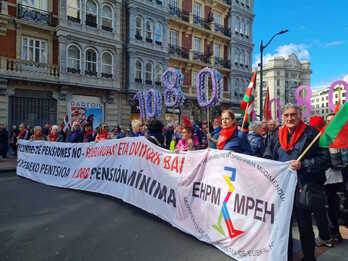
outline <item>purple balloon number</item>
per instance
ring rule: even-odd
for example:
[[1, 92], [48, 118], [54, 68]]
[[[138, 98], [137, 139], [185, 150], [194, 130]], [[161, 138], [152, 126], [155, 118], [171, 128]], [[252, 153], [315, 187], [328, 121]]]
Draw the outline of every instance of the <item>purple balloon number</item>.
[[[307, 110], [303, 112], [303, 117], [307, 117], [310, 116], [310, 113], [312, 109], [311, 102], [312, 91], [309, 85], [300, 85], [296, 90], [296, 95], [297, 105], [301, 107], [302, 106], [306, 106]], [[308, 91], [307, 92], [307, 94], [305, 98], [302, 98], [300, 94], [302, 90]]]
[[280, 99], [274, 98], [270, 100], [269, 106], [271, 111], [272, 111], [272, 105], [274, 101], [276, 103], [277, 111], [277, 118], [279, 125], [281, 121], [281, 113], [282, 115], [281, 110]]
[[348, 96], [348, 83], [346, 83], [346, 82], [342, 80], [338, 80], [331, 84], [329, 92], [329, 97], [328, 97], [330, 109], [333, 111], [335, 110], [335, 106], [333, 102], [333, 95], [335, 87], [339, 85], [343, 85], [345, 90]]

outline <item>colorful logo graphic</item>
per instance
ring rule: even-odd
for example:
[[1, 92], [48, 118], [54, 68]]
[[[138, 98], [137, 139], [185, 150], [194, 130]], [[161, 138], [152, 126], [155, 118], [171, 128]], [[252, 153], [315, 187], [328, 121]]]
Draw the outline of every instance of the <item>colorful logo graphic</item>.
[[219, 217], [216, 225], [213, 225], [213, 228], [217, 230], [220, 234], [225, 235], [224, 229], [221, 223], [223, 218], [225, 222], [228, 232], [230, 238], [232, 239], [244, 233], [246, 231], [243, 231], [235, 229], [232, 223], [227, 206], [227, 203], [230, 198], [231, 195], [234, 191], [234, 187], [232, 183], [236, 178], [236, 169], [231, 167], [224, 167], [224, 170], [232, 174], [230, 175], [232, 176], [225, 175], [224, 178], [229, 187], [229, 190], [225, 197]]

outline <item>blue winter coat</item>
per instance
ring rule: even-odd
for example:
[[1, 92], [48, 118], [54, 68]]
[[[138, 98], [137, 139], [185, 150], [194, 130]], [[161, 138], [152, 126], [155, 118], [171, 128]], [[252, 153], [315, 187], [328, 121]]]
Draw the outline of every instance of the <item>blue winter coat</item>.
[[253, 132], [250, 132], [247, 137], [250, 147], [251, 155], [258, 157], [263, 157], [264, 152], [265, 150], [265, 146], [263, 137]]
[[76, 143], [82, 143], [83, 141], [83, 135], [81, 131], [72, 131], [68, 136], [66, 140], [67, 142]]
[[[217, 140], [220, 134], [221, 128], [222, 127], [219, 127], [215, 129], [210, 133], [211, 137], [212, 138]], [[209, 148], [217, 149], [217, 145], [213, 142], [210, 139], [209, 141]]]
[[236, 130], [229, 140], [226, 142], [223, 149], [226, 150], [230, 150], [234, 152], [245, 154], [250, 154], [250, 147], [248, 143], [246, 133], [238, 131], [238, 129], [236, 129]]

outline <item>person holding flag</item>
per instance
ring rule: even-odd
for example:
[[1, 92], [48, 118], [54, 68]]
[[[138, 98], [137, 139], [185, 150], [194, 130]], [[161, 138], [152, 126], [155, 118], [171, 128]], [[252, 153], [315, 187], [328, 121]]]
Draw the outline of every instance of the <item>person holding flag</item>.
[[[282, 115], [283, 119], [283, 126], [278, 129], [277, 133], [273, 135], [272, 140], [267, 146], [264, 155], [265, 158], [271, 159], [284, 162], [289, 161], [291, 169], [296, 170], [298, 179], [297, 193], [301, 192], [301, 187], [310, 184], [316, 184], [320, 186], [324, 184], [325, 180], [325, 172], [328, 167], [329, 156], [327, 149], [320, 148], [318, 142], [311, 143], [317, 135], [318, 131], [312, 127], [305, 124], [301, 119], [299, 107], [293, 104], [288, 104], [284, 106]], [[295, 211], [300, 234], [301, 245], [304, 256], [302, 261], [312, 261], [316, 260], [314, 255], [315, 243], [315, 238], [312, 225], [312, 211], [307, 209], [299, 204], [294, 204]], [[288, 254], [288, 260], [292, 260], [293, 250], [291, 225], [288, 232], [290, 232]], [[307, 150], [308, 153], [299, 158], [300, 153]], [[311, 149], [307, 149], [312, 144]]]

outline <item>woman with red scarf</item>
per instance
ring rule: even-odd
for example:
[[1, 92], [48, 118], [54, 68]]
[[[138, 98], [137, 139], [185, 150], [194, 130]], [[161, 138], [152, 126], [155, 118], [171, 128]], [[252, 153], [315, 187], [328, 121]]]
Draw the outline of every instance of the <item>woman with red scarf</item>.
[[41, 140], [45, 140], [45, 138], [42, 133], [42, 128], [40, 126], [36, 126], [35, 128], [34, 126], [34, 134], [31, 136], [30, 140], [32, 141]]
[[108, 126], [104, 123], [103, 125], [102, 123], [100, 130], [97, 134], [95, 140], [95, 142], [98, 142], [103, 140], [110, 139], [110, 136], [108, 132]]
[[25, 127], [24, 123], [21, 123], [19, 126], [19, 132], [17, 138], [18, 141], [20, 139], [29, 140], [30, 136], [29, 137], [29, 132]]
[[221, 125], [222, 129], [220, 132], [217, 143], [217, 148], [220, 150], [230, 150], [238, 153], [242, 153], [249, 154], [248, 144], [246, 138], [246, 137], [243, 133], [238, 131], [238, 130], [234, 113], [230, 110], [224, 110], [221, 115]]

